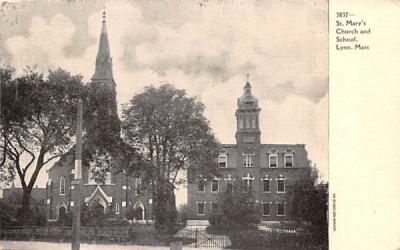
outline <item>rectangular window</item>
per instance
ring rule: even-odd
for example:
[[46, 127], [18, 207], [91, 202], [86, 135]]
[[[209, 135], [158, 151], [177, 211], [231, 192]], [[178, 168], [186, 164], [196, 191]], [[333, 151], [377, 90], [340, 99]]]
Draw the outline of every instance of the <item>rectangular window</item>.
[[262, 212], [263, 214], [261, 215], [265, 216], [269, 216], [270, 214], [270, 203], [266, 202], [262, 203]]
[[285, 157], [285, 167], [293, 167], [293, 155], [288, 155], [286, 156]]
[[200, 192], [205, 192], [205, 181], [203, 180], [199, 180], [197, 184], [197, 191]]
[[278, 156], [276, 155], [270, 155], [269, 158], [269, 167], [272, 168], [277, 168], [278, 164]]
[[205, 215], [205, 203], [203, 202], [198, 202], [197, 205], [197, 215]]
[[257, 128], [256, 119], [257, 118], [253, 118], [252, 121], [252, 128], [255, 129]]
[[211, 206], [213, 212], [214, 210], [214, 212], [218, 210], [218, 203], [214, 202], [212, 202]]
[[253, 180], [249, 179], [245, 180], [243, 182], [243, 192], [247, 192], [251, 191], [253, 182]]
[[278, 179], [277, 186], [277, 192], [280, 193], [284, 193], [285, 191], [285, 180], [281, 179]]
[[263, 192], [270, 192], [270, 180], [268, 179], [264, 179], [263, 182]]
[[232, 192], [233, 190], [233, 186], [231, 182], [228, 182], [227, 185], [226, 191], [228, 192]]
[[250, 120], [248, 117], [246, 120], [246, 128], [251, 128], [250, 125], [251, 127]]
[[277, 216], [284, 216], [285, 214], [285, 204], [281, 202], [282, 203], [277, 203]]
[[219, 182], [218, 180], [214, 180], [212, 181], [211, 190], [213, 192], [218, 192], [219, 188]]
[[254, 165], [253, 160], [254, 154], [243, 154], [243, 166], [246, 167], [253, 167]]

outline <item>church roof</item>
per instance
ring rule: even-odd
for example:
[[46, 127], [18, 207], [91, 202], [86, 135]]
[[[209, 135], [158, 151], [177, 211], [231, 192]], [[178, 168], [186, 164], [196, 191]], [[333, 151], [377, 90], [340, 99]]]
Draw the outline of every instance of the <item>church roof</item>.
[[109, 42], [107, 33], [106, 22], [106, 14], [104, 10], [103, 14], [102, 27], [99, 42], [98, 52], [97, 54], [96, 61], [95, 72], [92, 78], [91, 77], [92, 81], [113, 81], [112, 60], [110, 53]]
[[111, 203], [113, 198], [110, 196], [108, 196], [100, 186], [97, 186], [97, 187], [94, 191], [90, 196], [85, 198], [85, 202], [88, 203], [95, 197], [98, 192], [99, 194], [103, 198], [109, 203]]

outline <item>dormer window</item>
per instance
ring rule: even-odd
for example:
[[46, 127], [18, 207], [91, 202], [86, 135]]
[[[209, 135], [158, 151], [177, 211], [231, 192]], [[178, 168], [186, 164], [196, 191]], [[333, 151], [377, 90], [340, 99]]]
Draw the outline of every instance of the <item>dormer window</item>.
[[275, 151], [274, 149], [269, 152], [269, 167], [272, 168], [277, 168], [278, 166], [278, 155], [276, 151], [276, 149]]
[[290, 168], [294, 166], [294, 160], [293, 151], [290, 149], [289, 149], [285, 151], [284, 156], [284, 165], [286, 168]]
[[218, 164], [220, 168], [227, 168], [227, 161], [228, 157], [226, 151], [221, 151], [218, 157]]

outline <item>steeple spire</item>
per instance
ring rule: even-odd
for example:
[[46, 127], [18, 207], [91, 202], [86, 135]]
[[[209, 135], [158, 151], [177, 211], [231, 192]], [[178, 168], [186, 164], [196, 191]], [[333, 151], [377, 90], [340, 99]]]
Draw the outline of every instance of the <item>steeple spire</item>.
[[113, 83], [112, 59], [110, 53], [109, 43], [106, 26], [106, 13], [105, 8], [102, 13], [102, 26], [98, 51], [96, 59], [96, 63], [95, 72], [92, 78], [92, 81], [112, 81]]

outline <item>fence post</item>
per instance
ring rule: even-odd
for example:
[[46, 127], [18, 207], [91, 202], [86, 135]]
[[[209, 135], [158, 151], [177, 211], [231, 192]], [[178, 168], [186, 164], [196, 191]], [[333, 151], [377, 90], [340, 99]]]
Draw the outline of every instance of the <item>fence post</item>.
[[97, 229], [95, 224], [94, 229], [94, 238], [93, 239], [95, 245], [97, 242], [96, 240], [97, 236]]
[[196, 238], [195, 245], [196, 249], [198, 246], [198, 229], [196, 226], [195, 231], [195, 240]]

